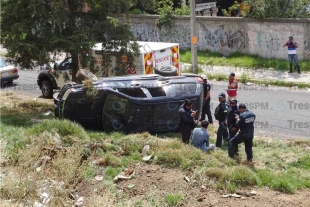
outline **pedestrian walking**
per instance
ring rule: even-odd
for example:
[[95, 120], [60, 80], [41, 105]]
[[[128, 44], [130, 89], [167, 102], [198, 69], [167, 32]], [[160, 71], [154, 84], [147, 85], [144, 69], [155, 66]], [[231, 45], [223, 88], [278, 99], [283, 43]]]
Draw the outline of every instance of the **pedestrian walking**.
[[207, 82], [207, 76], [205, 75], [201, 75], [201, 77], [203, 80], [203, 85], [204, 93], [203, 98], [204, 96], [203, 103], [201, 117], [200, 121], [206, 120], [205, 119], [206, 113], [207, 115], [209, 124], [213, 124], [213, 121], [210, 108], [210, 103], [211, 99], [210, 94], [211, 85]]
[[196, 114], [196, 111], [193, 111], [192, 108], [193, 104], [190, 100], [186, 100], [185, 103], [182, 104], [179, 109], [179, 122], [182, 135], [182, 141], [185, 143], [189, 143], [190, 138], [191, 134], [191, 131], [195, 128], [197, 123], [196, 122], [194, 118]]
[[256, 115], [251, 111], [247, 109], [245, 104], [241, 103], [239, 106], [240, 116], [236, 117], [237, 121], [237, 126], [239, 130], [239, 133], [229, 140], [229, 146], [228, 153], [229, 157], [234, 158], [235, 154], [235, 150], [238, 145], [239, 144], [243, 142], [244, 142], [245, 146], [245, 151], [247, 156], [247, 160], [248, 162], [252, 162], [253, 156], [252, 148], [254, 135], [254, 124], [256, 117]]
[[238, 82], [236, 78], [235, 77], [235, 73], [230, 73], [229, 78], [228, 88], [227, 91], [228, 97], [228, 101], [230, 101], [232, 99], [237, 99], [237, 98]]
[[290, 73], [294, 72], [292, 71], [293, 59], [296, 65], [297, 70], [299, 74], [301, 73], [300, 68], [300, 67], [297, 55], [296, 49], [298, 46], [296, 42], [294, 40], [292, 36], [290, 36], [288, 41], [282, 46], [284, 47], [288, 46], [288, 58], [290, 66], [290, 70], [289, 73]]
[[219, 126], [217, 132], [216, 147], [221, 148], [223, 139], [227, 141], [228, 135], [227, 129], [225, 121], [227, 116], [227, 111], [228, 105], [226, 102], [226, 98], [225, 93], [221, 92], [223, 93], [219, 93], [218, 97], [219, 101], [219, 105], [216, 107], [214, 115], [216, 120], [220, 121], [219, 122]]

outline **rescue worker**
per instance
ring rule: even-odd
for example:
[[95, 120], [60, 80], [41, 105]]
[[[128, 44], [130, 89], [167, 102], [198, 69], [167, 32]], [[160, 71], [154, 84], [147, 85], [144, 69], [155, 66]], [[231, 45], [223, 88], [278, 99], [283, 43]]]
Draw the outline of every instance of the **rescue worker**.
[[254, 135], [254, 122], [256, 118], [256, 116], [253, 112], [246, 109], [246, 105], [242, 103], [239, 106], [240, 116], [236, 116], [237, 124], [238, 130], [239, 128], [239, 133], [229, 140], [229, 146], [228, 153], [229, 157], [234, 158], [235, 152], [236, 147], [241, 143], [244, 142], [245, 146], [245, 151], [247, 156], [247, 160], [248, 162], [252, 162], [253, 156], [252, 148]]
[[229, 80], [227, 92], [228, 96], [228, 100], [229, 102], [232, 98], [237, 99], [237, 98], [238, 82], [236, 78], [235, 77], [235, 73], [231, 73], [229, 76]]
[[211, 86], [207, 81], [207, 76], [205, 75], [201, 75], [201, 77], [203, 80], [204, 97], [202, 110], [200, 122], [201, 121], [205, 120], [205, 115], [207, 114], [209, 124], [213, 124], [213, 122], [210, 107], [210, 100], [211, 102], [210, 93]]
[[194, 118], [196, 114], [196, 111], [193, 111], [192, 108], [193, 103], [189, 100], [186, 100], [185, 103], [182, 104], [179, 109], [179, 122], [182, 135], [182, 141], [185, 143], [189, 143], [191, 132], [196, 126], [196, 122]]
[[227, 116], [227, 111], [228, 105], [226, 102], [226, 98], [225, 93], [221, 92], [223, 93], [219, 93], [218, 98], [220, 103], [219, 104], [216, 108], [214, 113], [215, 119], [219, 121], [219, 126], [217, 132], [216, 147], [221, 148], [223, 139], [227, 141], [228, 135], [227, 129], [225, 121]]
[[[237, 104], [237, 100], [235, 99], [231, 99], [229, 102], [230, 104], [228, 108], [226, 121], [226, 125], [228, 129], [228, 140], [232, 138], [237, 134], [238, 130], [238, 128], [236, 124], [236, 116], [239, 116], [240, 112], [239, 112]], [[235, 155], [239, 155], [238, 150], [238, 146], [236, 146], [235, 151]]]

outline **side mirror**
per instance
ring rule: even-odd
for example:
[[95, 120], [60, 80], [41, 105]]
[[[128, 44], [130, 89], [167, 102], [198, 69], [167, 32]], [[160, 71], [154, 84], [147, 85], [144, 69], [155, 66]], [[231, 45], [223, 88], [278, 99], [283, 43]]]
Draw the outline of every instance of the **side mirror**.
[[54, 70], [57, 70], [58, 68], [58, 63], [55, 63], [54, 66]]

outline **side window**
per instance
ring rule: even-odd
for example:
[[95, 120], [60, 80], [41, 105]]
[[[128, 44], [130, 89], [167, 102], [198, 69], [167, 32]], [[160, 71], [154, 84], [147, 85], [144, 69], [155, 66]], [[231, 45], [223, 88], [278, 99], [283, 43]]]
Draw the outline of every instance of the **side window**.
[[136, 97], [140, 97], [144, 98], [148, 97], [146, 95], [141, 88], [117, 88], [118, 91], [125, 94], [129, 96]]
[[107, 97], [105, 102], [104, 105], [105, 112], [111, 115], [120, 116], [121, 116], [125, 115], [127, 104], [128, 106], [128, 100], [126, 99], [113, 94], [109, 94]]
[[202, 89], [202, 84], [190, 83], [186, 83], [188, 84], [171, 84], [168, 89], [169, 93], [166, 95], [172, 97], [176, 97], [196, 94], [200, 94]]

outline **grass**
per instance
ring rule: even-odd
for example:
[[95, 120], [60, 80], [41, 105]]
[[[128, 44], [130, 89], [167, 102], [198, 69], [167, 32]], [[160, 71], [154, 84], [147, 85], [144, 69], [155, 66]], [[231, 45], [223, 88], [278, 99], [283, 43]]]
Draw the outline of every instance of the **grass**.
[[[227, 157], [227, 151], [223, 149], [208, 153], [182, 143], [179, 133], [170, 133], [155, 135], [147, 133], [125, 135], [120, 133], [107, 134], [102, 132], [86, 131], [78, 124], [65, 120], [57, 120], [50, 118], [34, 125], [25, 119], [24, 125], [20, 124], [14, 125], [14, 120], [18, 120], [23, 114], [18, 107], [12, 108], [2, 108], [1, 113], [5, 115], [1, 122], [1, 133], [0, 137], [1, 143], [6, 143], [6, 149], [2, 152], [7, 160], [6, 166], [10, 171], [12, 176], [6, 176], [0, 189], [0, 198], [13, 200], [18, 202], [38, 200], [38, 193], [43, 187], [43, 181], [47, 178], [52, 182], [62, 182], [64, 187], [58, 188], [54, 184], [51, 190], [55, 193], [50, 202], [51, 206], [67, 206], [68, 195], [75, 190], [78, 185], [92, 181], [100, 172], [105, 181], [99, 186], [96, 195], [92, 194], [89, 202], [95, 206], [106, 202], [108, 206], [113, 206], [114, 202], [122, 203], [127, 207], [127, 202], [131, 202], [132, 206], [179, 206], [184, 202], [183, 195], [175, 193], [167, 194], [160, 201], [156, 195], [150, 195], [145, 200], [137, 201], [131, 200], [123, 194], [119, 194], [113, 182], [114, 177], [127, 168], [141, 163], [141, 153], [144, 145], [150, 145], [150, 154], [154, 155], [153, 163], [164, 167], [180, 169], [192, 180], [196, 180], [196, 186], [206, 185], [209, 189], [234, 192], [239, 189], [256, 186], [262, 187], [266, 186], [274, 190], [290, 194], [302, 189], [310, 189], [310, 160], [309, 154], [310, 140], [300, 140], [282, 141], [259, 138], [255, 138], [254, 145], [254, 153], [255, 163], [254, 167], [245, 163], [240, 163]], [[27, 113], [39, 116], [40, 112], [36, 112], [37, 107], [27, 107]], [[212, 125], [209, 130], [211, 134], [211, 143], [215, 142], [215, 131]], [[245, 157], [243, 146], [240, 146], [241, 157]], [[15, 115], [21, 113], [20, 117]], [[14, 174], [18, 175], [18, 180]], [[43, 160], [48, 157], [47, 161]]]
[[182, 199], [182, 195], [178, 194], [169, 194], [165, 196], [165, 201], [167, 202], [168, 206], [174, 206], [178, 205], [178, 204], [181, 200]]
[[[285, 71], [289, 71], [289, 64], [287, 59], [262, 58], [257, 55], [242, 54], [238, 52], [233, 53], [227, 56], [220, 53], [207, 51], [197, 51], [197, 58], [198, 64], [211, 65], [222, 66], [222, 65], [238, 67], [256, 69], [266, 69], [273, 68], [276, 70]], [[190, 50], [181, 50], [180, 52], [181, 62], [191, 63], [191, 54]], [[300, 61], [301, 71], [310, 71], [310, 61], [303, 60], [305, 61]]]

